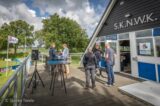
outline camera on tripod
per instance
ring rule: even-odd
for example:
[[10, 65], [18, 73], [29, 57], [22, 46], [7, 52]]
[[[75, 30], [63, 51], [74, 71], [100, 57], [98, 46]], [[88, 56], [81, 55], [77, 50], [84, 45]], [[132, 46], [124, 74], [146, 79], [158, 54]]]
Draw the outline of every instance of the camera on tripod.
[[31, 56], [32, 60], [36, 60], [34, 61], [39, 60], [39, 50], [37, 49], [33, 49], [32, 52]]
[[37, 83], [37, 77], [41, 82], [41, 83], [43, 86], [44, 88], [45, 86], [38, 72], [37, 67], [37, 62], [39, 59], [39, 50], [37, 49], [33, 49], [31, 55], [32, 62], [33, 60], [35, 63], [35, 68], [33, 74], [29, 83], [28, 88], [29, 88], [32, 82], [32, 92], [30, 93], [33, 93], [33, 88], [35, 88], [35, 90], [38, 84]]

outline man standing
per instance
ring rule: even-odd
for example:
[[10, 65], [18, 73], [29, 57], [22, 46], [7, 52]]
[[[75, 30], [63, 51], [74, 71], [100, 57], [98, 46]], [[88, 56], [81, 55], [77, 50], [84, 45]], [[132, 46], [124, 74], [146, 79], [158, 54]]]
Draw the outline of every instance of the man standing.
[[[93, 51], [96, 57], [97, 61], [98, 69], [99, 67], [99, 62], [101, 61], [102, 57], [102, 50], [100, 49], [100, 45], [98, 44], [96, 44], [94, 50]], [[101, 70], [99, 68], [99, 74], [101, 77], [102, 73]]]
[[86, 89], [88, 89], [90, 84], [90, 79], [91, 77], [92, 87], [94, 90], [95, 86], [95, 73], [97, 65], [97, 61], [95, 56], [93, 52], [92, 53], [92, 48], [89, 48], [87, 53], [84, 55], [83, 62], [85, 70], [86, 80]]
[[106, 45], [105, 43], [106, 53], [106, 57], [105, 55], [107, 65], [108, 79], [108, 84], [107, 82], [108, 86], [114, 85], [115, 81], [114, 76], [113, 67], [115, 63], [115, 53], [113, 49], [109, 47], [111, 46], [107, 43]]

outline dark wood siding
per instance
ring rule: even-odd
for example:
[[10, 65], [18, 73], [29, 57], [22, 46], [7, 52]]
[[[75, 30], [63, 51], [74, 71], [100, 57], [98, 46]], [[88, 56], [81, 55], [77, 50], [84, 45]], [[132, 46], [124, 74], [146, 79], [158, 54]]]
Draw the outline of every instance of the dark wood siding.
[[[121, 6], [120, 3], [122, 0], [117, 0], [117, 2], [113, 8], [110, 14], [102, 28], [97, 36], [104, 36], [112, 34], [116, 34], [120, 33], [133, 31], [147, 29], [149, 28], [160, 27], [160, 0], [123, 0], [124, 2], [123, 6], [122, 4]], [[158, 19], [157, 21], [145, 23], [141, 24], [141, 23], [137, 25], [131, 26], [124, 28], [116, 30], [114, 28], [114, 23], [117, 23], [128, 20], [141, 16], [142, 17], [143, 15], [150, 14], [150, 13], [154, 13], [152, 17], [153, 19], [157, 18]], [[126, 18], [125, 16], [127, 13], [131, 14], [131, 17]]]

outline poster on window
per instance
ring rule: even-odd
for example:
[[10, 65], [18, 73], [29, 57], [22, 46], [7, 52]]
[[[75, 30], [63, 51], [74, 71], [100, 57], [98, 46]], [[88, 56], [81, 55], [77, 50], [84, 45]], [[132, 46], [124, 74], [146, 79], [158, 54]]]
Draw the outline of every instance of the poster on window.
[[140, 54], [143, 55], [151, 55], [151, 43], [150, 42], [146, 42], [144, 43], [139, 43], [140, 50], [139, 48], [140, 51]]

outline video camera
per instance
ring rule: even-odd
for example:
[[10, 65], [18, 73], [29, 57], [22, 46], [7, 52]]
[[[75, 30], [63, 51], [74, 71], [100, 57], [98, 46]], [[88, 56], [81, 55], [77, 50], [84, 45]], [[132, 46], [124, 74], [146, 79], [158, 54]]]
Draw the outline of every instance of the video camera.
[[32, 52], [31, 56], [32, 60], [39, 60], [39, 50], [37, 49], [33, 49]]

